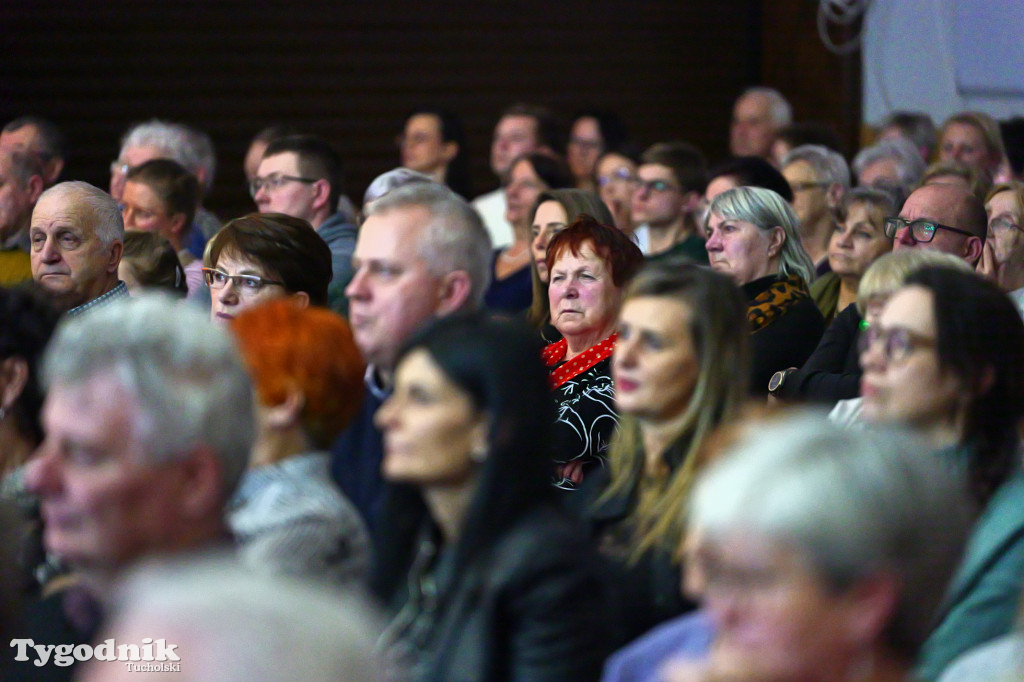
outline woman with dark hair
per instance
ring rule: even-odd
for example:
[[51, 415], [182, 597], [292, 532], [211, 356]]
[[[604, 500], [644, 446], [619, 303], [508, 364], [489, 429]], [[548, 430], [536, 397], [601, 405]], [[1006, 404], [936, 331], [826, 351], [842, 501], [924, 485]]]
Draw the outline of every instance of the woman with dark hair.
[[641, 160], [639, 151], [630, 145], [625, 145], [611, 149], [600, 156], [595, 164], [595, 177], [600, 197], [614, 217], [614, 226], [628, 234], [632, 234], [635, 227], [632, 218], [631, 206], [632, 196], [637, 187], [638, 179], [637, 174]]
[[460, 118], [452, 112], [438, 107], [420, 107], [407, 116], [403, 132], [397, 140], [401, 156], [401, 165], [406, 168], [426, 174], [437, 182], [444, 184], [463, 197], [472, 196], [467, 159], [464, 130]]
[[384, 441], [383, 475], [391, 485], [380, 524], [381, 539], [373, 586], [394, 616], [383, 638], [394, 658], [409, 668], [411, 680], [595, 680], [616, 638], [605, 575], [582, 530], [560, 508], [550, 483], [553, 467], [547, 445], [553, 420], [536, 334], [518, 324], [469, 315], [441, 318], [410, 340], [397, 361], [394, 392], [375, 415]]
[[574, 117], [567, 146], [567, 162], [575, 180], [575, 188], [592, 192], [598, 190], [595, 180], [597, 161], [607, 149], [615, 149], [624, 143], [627, 137], [626, 126], [618, 115], [605, 111], [590, 110], [581, 112]]
[[576, 189], [557, 189], [542, 192], [538, 197], [532, 212], [531, 270], [533, 290], [533, 299], [527, 314], [527, 322], [543, 331], [546, 340], [553, 341], [557, 339], [557, 333], [550, 329], [550, 308], [548, 298], [548, 275], [546, 259], [548, 245], [555, 236], [585, 214], [603, 224], [611, 225], [613, 219], [605, 204], [594, 193]]
[[306, 220], [276, 213], [254, 213], [230, 221], [208, 243], [204, 259], [203, 275], [212, 295], [211, 318], [216, 322], [227, 322], [247, 307], [278, 298], [291, 297], [301, 305], [327, 306], [327, 289], [333, 274], [330, 248]]
[[494, 252], [492, 283], [485, 296], [485, 305], [490, 309], [518, 313], [529, 308], [532, 298], [531, 257], [531, 212], [541, 191], [571, 187], [572, 179], [567, 167], [561, 159], [545, 153], [532, 152], [522, 155], [512, 162], [506, 192], [507, 208], [505, 217], [513, 227], [514, 241], [509, 247]]
[[152, 289], [161, 290], [174, 296], [185, 297], [189, 291], [185, 273], [175, 249], [167, 240], [158, 233], [135, 230], [126, 230], [124, 234], [122, 256], [118, 266], [118, 276], [125, 284], [131, 294], [138, 295], [144, 289]]
[[865, 333], [861, 352], [863, 415], [867, 420], [893, 422], [915, 427], [955, 466], [965, 468], [973, 501], [981, 512], [960, 567], [937, 617], [937, 627], [924, 646], [920, 671], [923, 679], [934, 679], [951, 660], [969, 648], [1010, 631], [1024, 578], [1024, 475], [1021, 471], [1020, 423], [1024, 412], [1024, 325], [1013, 303], [996, 285], [973, 273], [944, 268], [925, 268], [909, 276], [888, 301], [879, 318]]
[[558, 471], [557, 486], [569, 490], [576, 488], [588, 472], [602, 463], [617, 422], [613, 401], [614, 392], [610, 369], [611, 355], [617, 336], [615, 331], [622, 300], [622, 290], [643, 265], [643, 256], [638, 247], [621, 231], [584, 215], [556, 236], [547, 249], [546, 262], [549, 278], [548, 294], [552, 324], [563, 338], [544, 347], [543, 358], [550, 371], [549, 381], [558, 410], [554, 445]]

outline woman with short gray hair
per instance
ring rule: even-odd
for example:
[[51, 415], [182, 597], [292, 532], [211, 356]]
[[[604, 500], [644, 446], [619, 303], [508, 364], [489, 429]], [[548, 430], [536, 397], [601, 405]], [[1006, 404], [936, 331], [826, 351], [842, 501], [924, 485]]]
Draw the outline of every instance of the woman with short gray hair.
[[801, 366], [815, 349], [825, 327], [823, 318], [810, 296], [808, 286], [815, 274], [814, 264], [801, 245], [797, 230], [798, 220], [790, 205], [773, 191], [756, 187], [739, 187], [722, 193], [713, 200], [704, 220], [704, 229], [707, 236], [706, 248], [712, 269], [729, 274], [742, 289], [748, 301], [748, 320], [751, 326], [753, 349], [752, 357], [751, 390], [756, 395], [765, 395], [769, 389], [769, 381], [778, 370]]

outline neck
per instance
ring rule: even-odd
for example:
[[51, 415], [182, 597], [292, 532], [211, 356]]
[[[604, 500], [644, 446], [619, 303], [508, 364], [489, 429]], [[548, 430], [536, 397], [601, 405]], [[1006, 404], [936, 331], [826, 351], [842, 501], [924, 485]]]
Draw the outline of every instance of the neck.
[[334, 207], [326, 207], [317, 211], [311, 218], [309, 222], [314, 229], [318, 229], [332, 214], [330, 208]]
[[446, 165], [442, 165], [427, 173], [435, 183], [445, 185], [446, 169]]
[[446, 544], [454, 544], [458, 540], [475, 487], [475, 476], [468, 481], [458, 486], [437, 486], [424, 489], [423, 494], [425, 502], [434, 521], [440, 528]]
[[838, 302], [836, 312], [840, 312], [851, 304], [856, 302], [857, 298], [857, 293], [860, 281], [860, 277], [844, 277], [840, 279], [840, 288]]
[[612, 334], [614, 330], [614, 322], [606, 327], [592, 333], [588, 333], [579, 335], [566, 335], [567, 349], [565, 361], [569, 361], [602, 341]]
[[665, 225], [660, 225], [648, 224], [649, 230], [649, 255], [656, 255], [666, 251], [690, 235], [691, 231], [688, 228], [684, 216], [680, 216], [677, 220]]
[[963, 440], [963, 415], [956, 415], [948, 419], [929, 424], [918, 424], [919, 432], [937, 449], [955, 446]]
[[286, 428], [261, 428], [259, 436], [251, 451], [249, 468], [256, 468], [272, 464], [295, 455], [311, 452], [313, 448], [312, 444], [302, 428], [298, 425]]
[[829, 241], [834, 228], [834, 223], [829, 215], [826, 215], [815, 223], [800, 227], [801, 244], [816, 267], [822, 260], [827, 258]]
[[589, 176], [585, 177], [577, 178], [576, 188], [585, 191], [597, 193], [598, 188], [593, 178]]
[[73, 301], [66, 297], [55, 297], [53, 300], [56, 306], [65, 311], [73, 309], [83, 305], [113, 290], [118, 284], [119, 280], [116, 273], [108, 274], [102, 286], [94, 293], [83, 298], [76, 297]]
[[667, 474], [667, 465], [664, 459], [663, 455], [679, 435], [680, 429], [679, 423], [685, 411], [676, 418], [677, 419], [655, 422], [644, 420], [640, 422], [640, 430], [644, 448], [645, 458], [645, 471], [647, 475], [652, 476]]

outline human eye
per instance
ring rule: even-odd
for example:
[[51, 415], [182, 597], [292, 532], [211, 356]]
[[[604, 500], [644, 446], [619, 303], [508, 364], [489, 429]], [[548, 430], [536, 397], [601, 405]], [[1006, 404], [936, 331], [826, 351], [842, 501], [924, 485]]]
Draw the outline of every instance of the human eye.
[[531, 234], [534, 239], [536, 239], [539, 235], [541, 230], [539, 225], [534, 225], [531, 229]]
[[73, 249], [80, 245], [81, 239], [78, 234], [68, 231], [62, 231], [58, 236], [58, 240], [63, 248]]
[[225, 284], [229, 278], [227, 274], [221, 271], [217, 270], [211, 270], [209, 274], [211, 281], [216, 284], [221, 286]]
[[245, 290], [253, 293], [259, 291], [264, 285], [264, 281], [261, 277], [252, 275], [240, 275], [239, 277], [242, 286]]
[[661, 350], [664, 346], [664, 342], [661, 336], [648, 332], [641, 335], [641, 340], [644, 346], [654, 351]]
[[35, 251], [41, 249], [46, 240], [46, 234], [41, 231], [34, 231], [30, 233], [30, 241], [32, 246]]

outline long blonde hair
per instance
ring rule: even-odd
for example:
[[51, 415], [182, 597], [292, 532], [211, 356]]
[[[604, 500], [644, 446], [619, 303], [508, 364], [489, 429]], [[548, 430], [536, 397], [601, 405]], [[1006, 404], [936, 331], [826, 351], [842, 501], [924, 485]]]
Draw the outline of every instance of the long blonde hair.
[[721, 424], [737, 416], [745, 402], [749, 381], [749, 329], [746, 317], [747, 302], [730, 278], [681, 259], [668, 259], [645, 267], [627, 287], [623, 301], [641, 297], [660, 297], [681, 302], [691, 310], [690, 331], [699, 368], [692, 396], [682, 415], [672, 444], [660, 456], [670, 474], [662, 477], [647, 475], [640, 420], [621, 414], [619, 429], [611, 442], [609, 460], [611, 483], [597, 503], [623, 495], [634, 495], [634, 503], [627, 521], [633, 533], [628, 561], [634, 562], [653, 548], [674, 549], [681, 540], [685, 522], [684, 513], [690, 490], [696, 477], [708, 458], [706, 444], [709, 436]]

